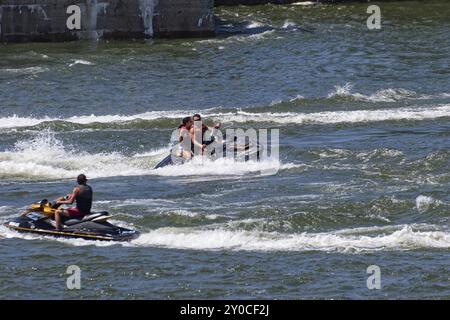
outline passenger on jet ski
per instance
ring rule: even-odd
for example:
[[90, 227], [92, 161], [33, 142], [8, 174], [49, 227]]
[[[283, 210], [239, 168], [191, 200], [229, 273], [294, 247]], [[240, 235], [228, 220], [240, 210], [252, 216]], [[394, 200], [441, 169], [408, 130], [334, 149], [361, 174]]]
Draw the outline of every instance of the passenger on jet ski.
[[220, 128], [219, 122], [213, 127], [209, 127], [201, 123], [201, 117], [198, 113], [191, 117], [187, 117], [183, 119], [183, 123], [178, 128], [180, 132], [175, 132], [175, 140], [179, 143], [171, 149], [169, 154], [156, 165], [153, 169], [159, 169], [167, 166], [176, 165], [181, 165], [192, 158], [195, 155], [201, 154], [212, 160], [218, 159], [220, 157], [227, 157], [227, 151], [228, 155], [240, 160], [247, 161], [254, 158], [259, 161], [264, 147], [257, 142], [249, 143], [238, 143], [238, 138], [233, 134], [230, 138], [216, 130]]
[[[214, 142], [214, 137], [211, 136], [209, 140], [207, 138], [205, 134], [209, 131], [213, 132], [215, 129], [219, 129], [221, 125], [219, 124], [221, 123], [216, 123], [214, 127], [209, 127], [205, 125], [202, 121], [202, 118], [200, 114], [194, 114], [193, 118], [194, 124], [190, 129], [190, 133], [194, 140], [199, 144], [208, 146], [209, 145]], [[201, 141], [197, 141], [197, 139], [199, 140]]]
[[193, 157], [195, 150], [196, 145], [202, 152], [207, 146], [203, 144], [195, 139], [193, 128], [194, 123], [191, 117], [184, 117], [182, 123], [179, 127], [179, 136], [180, 150], [180, 154], [184, 159], [189, 160]]
[[[214, 131], [220, 129], [221, 125], [220, 123], [216, 123], [213, 127], [208, 127], [202, 122], [202, 118], [200, 114], [195, 114], [193, 117], [194, 124], [190, 130], [191, 136], [195, 139], [201, 139], [200, 143], [207, 146], [216, 141], [213, 135]], [[249, 146], [248, 144], [240, 144], [234, 143], [234, 149], [242, 151], [247, 150]], [[207, 134], [209, 130], [209, 138]], [[223, 138], [225, 139], [226, 137], [224, 134]], [[199, 131], [201, 127], [201, 132]]]
[[68, 204], [72, 204], [76, 201], [76, 206], [68, 209], [64, 209], [60, 208], [55, 213], [56, 230], [62, 230], [61, 215], [62, 215], [68, 218], [75, 218], [80, 219], [91, 212], [92, 203], [93, 197], [93, 191], [91, 187], [87, 183], [87, 178], [84, 174], [80, 174], [77, 178], [78, 187], [77, 185], [69, 196], [60, 198], [57, 201], [56, 205]]

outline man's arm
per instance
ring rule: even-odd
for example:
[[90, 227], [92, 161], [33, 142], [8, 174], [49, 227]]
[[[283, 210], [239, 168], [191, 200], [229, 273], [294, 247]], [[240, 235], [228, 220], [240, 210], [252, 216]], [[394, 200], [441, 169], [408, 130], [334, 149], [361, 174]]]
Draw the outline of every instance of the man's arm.
[[77, 195], [79, 194], [80, 190], [78, 187], [74, 188], [74, 189], [72, 193], [67, 200], [57, 201], [58, 204], [73, 204], [75, 200]]
[[202, 151], [205, 147], [206, 146], [196, 140], [196, 136], [194, 127], [192, 127], [189, 132], [191, 138], [191, 142], [192, 141], [194, 145], [197, 145]]

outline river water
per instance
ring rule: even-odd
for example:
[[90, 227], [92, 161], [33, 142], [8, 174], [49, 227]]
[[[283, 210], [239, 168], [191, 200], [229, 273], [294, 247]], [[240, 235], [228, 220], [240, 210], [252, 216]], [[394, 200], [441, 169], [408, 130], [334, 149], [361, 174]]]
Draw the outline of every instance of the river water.
[[[116, 223], [138, 229], [143, 235], [130, 243], [122, 244], [21, 235], [0, 226], [0, 298], [100, 299], [241, 298], [313, 299], [450, 298], [449, 276], [450, 248], [449, 202], [450, 172], [450, 3], [445, 1], [382, 3], [382, 30], [367, 30], [367, 4], [308, 6], [304, 5], [219, 7], [216, 11], [220, 20], [217, 38], [117, 42], [111, 41], [6, 45], [0, 46], [0, 222], [8, 221], [35, 201], [67, 194], [74, 186], [76, 174], [86, 173], [95, 191], [95, 210], [108, 210]], [[182, 117], [199, 111], [208, 122], [221, 121], [224, 128], [280, 129], [280, 160], [239, 163], [228, 161], [194, 163], [154, 170], [154, 165], [168, 153], [171, 132], [179, 124]], [[77, 264], [82, 270], [82, 290], [66, 289], [66, 267]], [[379, 265], [381, 272], [381, 290], [369, 290], [366, 284], [369, 265]], [[279, 168], [275, 175], [263, 175], [261, 169]]]

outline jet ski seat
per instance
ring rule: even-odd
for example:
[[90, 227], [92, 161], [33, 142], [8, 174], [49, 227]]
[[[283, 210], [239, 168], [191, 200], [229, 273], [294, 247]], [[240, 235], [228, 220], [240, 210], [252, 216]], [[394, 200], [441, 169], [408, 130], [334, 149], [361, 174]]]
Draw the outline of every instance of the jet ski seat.
[[77, 224], [80, 223], [88, 221], [99, 220], [101, 220], [97, 218], [104, 217], [110, 217], [108, 212], [104, 211], [105, 212], [94, 212], [87, 215], [86, 215], [80, 219], [76, 218], [72, 218], [68, 220], [64, 221], [64, 225], [68, 226], [72, 226]]

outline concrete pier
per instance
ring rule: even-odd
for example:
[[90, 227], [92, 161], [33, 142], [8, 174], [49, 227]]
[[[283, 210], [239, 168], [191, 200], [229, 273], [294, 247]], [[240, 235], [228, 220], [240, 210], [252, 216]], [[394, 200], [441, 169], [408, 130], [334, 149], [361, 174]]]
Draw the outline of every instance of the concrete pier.
[[66, 41], [84, 39], [107, 38], [142, 38], [192, 36], [206, 36], [214, 34], [215, 24], [213, 13], [214, 0], [55, 0], [0, 0], [0, 42], [54, 41]]
[[[59, 41], [67, 41], [85, 39], [137, 39], [141, 38], [211, 36], [215, 34], [214, 6], [227, 5], [258, 5], [270, 3], [277, 4], [287, 4], [303, 0], [0, 0], [0, 42]], [[352, 0], [311, 0], [315, 3], [338, 3]], [[371, 0], [358, 0], [366, 2]]]

